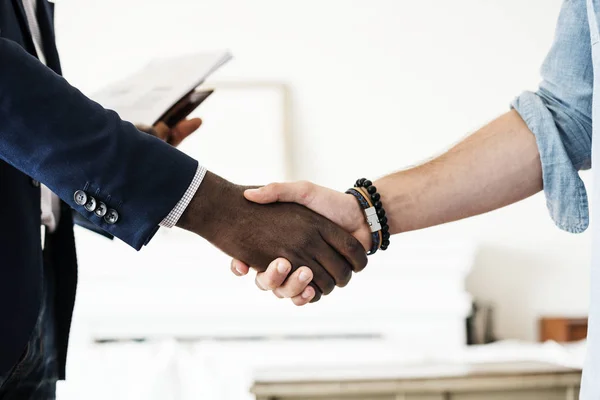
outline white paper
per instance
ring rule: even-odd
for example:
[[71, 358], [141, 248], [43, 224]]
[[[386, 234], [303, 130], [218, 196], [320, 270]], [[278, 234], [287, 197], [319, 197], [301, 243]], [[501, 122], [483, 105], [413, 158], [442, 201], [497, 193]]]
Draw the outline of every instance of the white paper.
[[225, 52], [199, 53], [171, 58], [157, 59], [152, 61], [139, 71], [119, 81], [109, 85], [104, 89], [94, 94], [91, 98], [106, 108], [116, 111], [122, 119], [137, 124], [143, 124], [152, 125], [158, 121], [161, 116], [185, 95], [202, 84], [210, 75], [232, 58], [231, 53]]

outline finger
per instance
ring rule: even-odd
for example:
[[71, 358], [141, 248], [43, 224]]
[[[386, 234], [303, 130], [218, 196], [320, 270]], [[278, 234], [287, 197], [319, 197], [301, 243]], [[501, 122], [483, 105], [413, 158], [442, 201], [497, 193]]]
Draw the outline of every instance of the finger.
[[322, 294], [320, 291], [312, 281], [309, 286], [310, 287], [313, 289], [314, 295], [310, 302], [313, 303], [317, 302], [321, 299], [322, 295]]
[[252, 189], [248, 189], [243, 193], [247, 200], [261, 204], [266, 204], [276, 202], [294, 202], [305, 206], [309, 204], [315, 196], [317, 191], [320, 187], [309, 182], [303, 181], [290, 183], [273, 183], [260, 188]]
[[366, 266], [368, 261], [364, 248], [360, 242], [335, 224], [327, 224], [321, 227], [321, 234], [323, 237], [335, 251], [345, 258], [350, 265], [353, 271], [358, 272], [362, 271]]
[[[313, 279], [312, 281], [320, 291], [322, 294], [327, 295], [332, 292], [336, 285], [335, 279], [319, 262], [315, 257], [312, 261], [306, 264], [312, 270], [313, 274]], [[332, 251], [331, 249], [326, 251]]]
[[162, 140], [166, 141], [169, 138], [171, 129], [163, 122], [161, 121], [152, 126], [155, 132], [155, 136]]
[[302, 306], [307, 304], [311, 302], [315, 296], [316, 293], [314, 288], [310, 286], [309, 286], [305, 288], [301, 294], [292, 298], [292, 302], [297, 306]]
[[256, 277], [256, 285], [263, 290], [273, 290], [281, 286], [286, 279], [292, 267], [290, 262], [282, 257], [273, 261], [263, 273], [258, 273]]
[[248, 274], [250, 267], [244, 263], [238, 260], [234, 259], [233, 259], [230, 267], [231, 271], [237, 276], [244, 276]]
[[292, 298], [301, 295], [305, 289], [306, 289], [313, 277], [312, 271], [307, 267], [300, 267], [289, 276], [282, 285], [274, 290], [274, 294], [281, 298]]
[[345, 287], [349, 282], [352, 276], [353, 267], [346, 259], [345, 257], [341, 255], [333, 248], [329, 246], [329, 251], [323, 251], [318, 253], [315, 257], [333, 278], [337, 287]]
[[184, 120], [179, 123], [172, 129], [171, 134], [169, 140], [170, 144], [175, 146], [181, 143], [185, 139], [197, 130], [202, 124], [202, 120], [199, 118], [195, 118], [188, 120]]
[[186, 135], [186, 136], [196, 131], [201, 126], [203, 121], [199, 118], [192, 118], [194, 119], [190, 119], [184, 120], [178, 123], [174, 128], [174, 129], [182, 135]]

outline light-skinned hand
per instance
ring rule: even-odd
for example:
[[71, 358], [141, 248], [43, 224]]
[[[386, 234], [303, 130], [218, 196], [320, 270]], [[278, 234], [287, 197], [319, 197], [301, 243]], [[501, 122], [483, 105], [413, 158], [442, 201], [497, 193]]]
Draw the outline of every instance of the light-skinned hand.
[[[353, 196], [308, 182], [304, 181], [291, 183], [274, 183], [260, 188], [245, 190], [244, 195], [248, 200], [260, 204], [267, 204], [277, 202], [293, 202], [304, 206], [326, 217], [354, 236], [363, 246], [367, 252], [371, 245], [371, 232], [365, 220], [364, 214], [357, 201]], [[306, 268], [307, 275], [301, 275], [301, 271], [305, 271], [303, 267], [288, 276], [290, 270], [288, 261], [283, 258], [278, 258], [272, 262], [264, 272], [258, 272], [255, 281], [257, 286], [262, 290], [271, 290], [278, 298], [290, 298], [295, 305], [301, 306], [318, 300], [317, 295], [306, 279], [310, 270]], [[247, 275], [251, 267], [240, 261], [233, 259], [231, 269], [235, 275], [242, 276]]]

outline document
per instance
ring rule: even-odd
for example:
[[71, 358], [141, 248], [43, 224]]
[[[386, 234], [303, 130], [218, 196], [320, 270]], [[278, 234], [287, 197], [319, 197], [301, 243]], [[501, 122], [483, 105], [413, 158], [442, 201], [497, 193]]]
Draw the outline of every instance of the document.
[[170, 128], [191, 113], [196, 107], [210, 95], [213, 91], [202, 91], [197, 88], [213, 73], [232, 58], [230, 52], [216, 52], [214, 53], [199, 53], [169, 58], [165, 58], [153, 60], [140, 70], [92, 95], [91, 98], [106, 108], [116, 111], [122, 119], [137, 124], [155, 125], [159, 121], [165, 122]]

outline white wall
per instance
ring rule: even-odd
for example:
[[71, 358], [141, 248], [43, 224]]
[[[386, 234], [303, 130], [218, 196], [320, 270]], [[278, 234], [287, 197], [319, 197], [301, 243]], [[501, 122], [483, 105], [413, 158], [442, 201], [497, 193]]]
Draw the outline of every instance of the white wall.
[[[294, 161], [296, 177], [343, 189], [360, 176], [374, 177], [417, 162], [441, 150], [495, 116], [507, 110], [511, 99], [525, 89], [534, 89], [538, 80], [538, 69], [551, 41], [561, 0], [439, 0], [423, 2], [400, 0], [253, 0], [127, 0], [79, 1], [59, 0], [57, 6], [57, 34], [66, 77], [86, 91], [92, 91], [156, 55], [229, 47], [237, 58], [218, 75], [218, 80], [265, 79], [290, 83], [294, 98]], [[447, 239], [474, 238], [480, 245], [475, 268], [467, 282], [472, 294], [497, 304], [496, 325], [500, 337], [536, 339], [535, 317], [543, 313], [586, 313], [588, 298], [589, 234], [572, 236], [555, 229], [545, 209], [543, 196], [539, 195], [516, 206], [467, 221], [410, 235], [433, 243]], [[351, 160], [350, 154], [362, 148], [366, 155], [363, 160]], [[402, 235], [394, 240], [393, 252], [402, 253]], [[227, 156], [225, 142], [220, 150]]]

